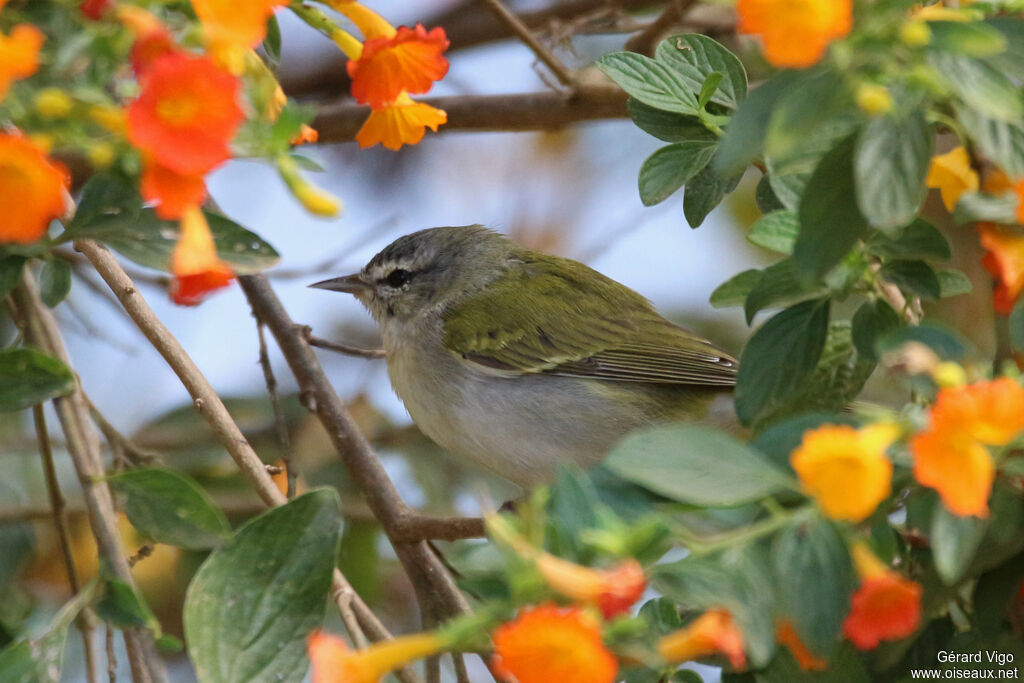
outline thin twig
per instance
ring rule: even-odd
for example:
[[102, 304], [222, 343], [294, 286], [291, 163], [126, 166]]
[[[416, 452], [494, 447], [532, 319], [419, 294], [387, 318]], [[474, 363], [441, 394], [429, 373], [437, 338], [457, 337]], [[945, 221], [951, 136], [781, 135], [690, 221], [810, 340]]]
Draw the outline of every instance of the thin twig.
[[[105, 471], [98, 436], [92, 427], [87, 404], [77, 379], [70, 395], [56, 398], [53, 402], [64, 432], [68, 452], [75, 467], [89, 514], [90, 523], [100, 556], [114, 576], [130, 585], [134, 585], [119, 536], [112, 494], [105, 481]], [[26, 337], [34, 344], [70, 367], [70, 362], [56, 321], [51, 311], [42, 303], [34, 277], [27, 270], [23, 273], [21, 286], [15, 292], [15, 300], [21, 316], [26, 322]], [[134, 627], [123, 631], [134, 683], [164, 683], [167, 679], [163, 662], [156, 654], [152, 633], [142, 628]]]
[[463, 653], [453, 652], [451, 655], [457, 683], [471, 683], [466, 665], [465, 659]]
[[114, 632], [112, 626], [107, 623], [105, 631], [108, 683], [116, 683], [117, 677], [117, 665], [114, 644]]
[[[110, 252], [91, 240], [75, 241], [75, 248], [86, 256], [116, 296], [142, 333], [163, 357], [193, 398], [193, 402], [262, 500], [269, 506], [283, 505], [288, 500], [276, 486], [259, 458], [208, 381], [176, 339], [154, 313], [123, 269]], [[391, 639], [391, 635], [353, 589], [342, 573], [335, 568], [333, 575], [333, 588], [335, 592], [352, 592], [351, 601], [337, 603], [340, 610], [351, 609], [356, 619], [345, 619], [346, 624], [357, 624], [374, 640]], [[396, 673], [404, 683], [415, 683], [420, 679], [411, 670], [403, 669]]]
[[99, 410], [86, 394], [85, 399], [89, 407], [91, 416], [105, 438], [116, 458], [119, 453], [135, 466], [150, 466], [160, 463], [160, 458], [157, 454], [140, 447], [111, 424]]
[[643, 29], [628, 40], [625, 45], [625, 49], [647, 55], [651, 55], [657, 42], [672, 26], [676, 25], [697, 2], [697, 0], [671, 0], [661, 14]]
[[539, 60], [548, 67], [563, 86], [572, 89], [576, 86], [575, 78], [563, 63], [545, 46], [538, 40], [520, 18], [508, 10], [500, 0], [483, 0], [500, 20], [526, 45], [531, 49]]
[[264, 330], [264, 326], [258, 319], [256, 324], [259, 346], [258, 356], [273, 414], [278, 439], [282, 448], [281, 462], [282, 461], [287, 481], [286, 497], [291, 500], [295, 495], [297, 474], [291, 456], [291, 443], [286, 420], [281, 407], [277, 390], [277, 382], [270, 362]]
[[[54, 462], [43, 406], [37, 403], [32, 408], [34, 426], [37, 436], [44, 473], [44, 477], [52, 511], [52, 515], [58, 538], [58, 543], [64, 562], [69, 585], [72, 595], [78, 595], [80, 588], [80, 584], [72, 551], [66, 511], [66, 503], [61, 491]], [[97, 660], [93, 638], [93, 631], [95, 618], [91, 610], [85, 610], [75, 621], [82, 637], [87, 681], [93, 683], [97, 681]]]
[[352, 346], [324, 339], [313, 335], [309, 326], [302, 325], [298, 327], [300, 332], [311, 346], [317, 347], [351, 356], [369, 359], [378, 359], [387, 357], [383, 348], [368, 349]]

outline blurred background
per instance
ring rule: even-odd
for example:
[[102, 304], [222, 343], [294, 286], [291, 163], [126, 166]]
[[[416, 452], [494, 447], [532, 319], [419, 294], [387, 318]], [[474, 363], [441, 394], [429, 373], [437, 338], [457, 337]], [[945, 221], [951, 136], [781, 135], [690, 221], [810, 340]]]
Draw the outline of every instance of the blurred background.
[[[624, 119], [582, 124], [565, 130], [533, 133], [442, 132], [397, 153], [380, 148], [359, 150], [354, 143], [302, 149], [327, 170], [314, 179], [345, 202], [344, 215], [331, 221], [310, 217], [290, 196], [273, 170], [253, 162], [233, 161], [211, 176], [211, 192], [227, 215], [276, 246], [282, 261], [267, 274], [294, 320], [311, 326], [318, 336], [367, 348], [379, 343], [372, 320], [350, 296], [305, 288], [321, 278], [353, 272], [397, 236], [426, 227], [482, 223], [536, 249], [578, 259], [648, 296], [665, 315], [737, 354], [750, 332], [739, 309], [714, 310], [707, 301], [714, 288], [739, 271], [770, 264], [776, 257], [746, 242], [744, 233], [759, 215], [754, 200], [755, 173], [697, 231], [688, 228], [682, 214], [682, 193], [655, 208], [642, 207], [635, 178], [643, 160], [661, 144]], [[201, 482], [237, 524], [263, 509], [241, 481], [230, 458], [214, 442], [177, 379], [92, 275], [79, 269], [70, 297], [56, 309], [75, 369], [99, 414], [130, 443], [120, 445], [185, 471]], [[27, 624], [44, 623], [68, 596], [67, 579], [54, 535], [30, 414], [0, 414], [0, 647]], [[437, 514], [475, 514], [481, 497], [500, 503], [519, 494], [513, 487], [456, 463], [417, 433], [389, 386], [383, 362], [317, 351], [336, 388], [382, 456], [386, 468], [409, 503]], [[192, 309], [173, 306], [152, 272], [139, 280], [144, 295], [223, 397], [265, 462], [276, 463], [282, 454], [260, 368], [255, 322], [237, 285]], [[415, 600], [386, 543], [352, 487], [318, 423], [307, 416], [294, 395], [295, 384], [271, 338], [270, 361], [280, 384], [300, 490], [326, 484], [341, 489], [347, 522], [342, 545], [342, 569], [383, 620], [397, 632], [418, 628]], [[450, 73], [431, 94], [460, 95], [543, 91], [548, 88], [526, 46], [506, 38], [452, 49]], [[666, 3], [598, 3], [582, 24], [553, 19], [542, 33], [557, 38], [557, 53], [571, 68], [585, 68], [596, 56], [621, 48], [634, 30], [658, 16]], [[310, 101], [328, 102], [344, 91], [343, 64], [334, 45], [282, 11], [278, 15], [283, 35], [282, 81], [292, 93]], [[135, 566], [135, 575], [167, 632], [180, 635], [183, 591], [203, 555], [159, 545]], [[994, 344], [989, 282], [981, 269], [973, 231], [954, 229], [937, 218], [951, 239], [971, 245], [954, 249], [976, 290], [928, 313], [954, 319], [961, 330], [974, 330], [977, 346], [989, 352]], [[434, 23], [442, 15], [470, 26], [482, 3], [381, 0], [372, 6], [396, 24]], [[83, 577], [96, 572], [96, 560], [73, 471], [52, 428], [61, 480], [75, 531], [73, 554]], [[67, 680], [81, 678], [80, 640], [69, 637]], [[542, 11], [565, 0], [508, 3], [519, 12]], [[726, 7], [710, 7], [709, 20], [728, 27], [731, 15]], [[868, 396], [885, 401], [887, 384], [877, 372]], [[173, 656], [176, 680], [192, 680], [185, 658]], [[129, 549], [146, 543], [123, 522]], [[591, 33], [589, 25], [617, 29]], [[445, 548], [456, 556], [466, 548]]]

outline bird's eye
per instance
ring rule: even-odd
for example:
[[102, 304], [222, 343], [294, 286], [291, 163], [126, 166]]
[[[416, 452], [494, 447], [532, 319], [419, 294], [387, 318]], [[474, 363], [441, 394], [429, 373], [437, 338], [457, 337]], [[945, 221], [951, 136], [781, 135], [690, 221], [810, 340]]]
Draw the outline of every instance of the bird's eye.
[[412, 276], [411, 272], [404, 269], [398, 268], [393, 270], [386, 276], [385, 281], [388, 286], [395, 288], [400, 288], [411, 280]]

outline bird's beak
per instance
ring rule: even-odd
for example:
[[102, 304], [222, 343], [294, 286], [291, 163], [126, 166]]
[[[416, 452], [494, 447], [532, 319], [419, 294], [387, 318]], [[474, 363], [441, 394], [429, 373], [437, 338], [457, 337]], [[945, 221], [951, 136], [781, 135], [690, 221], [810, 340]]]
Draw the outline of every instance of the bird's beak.
[[308, 286], [311, 288], [317, 288], [331, 291], [342, 292], [358, 295], [369, 291], [372, 287], [362, 279], [359, 274], [352, 274], [321, 281]]

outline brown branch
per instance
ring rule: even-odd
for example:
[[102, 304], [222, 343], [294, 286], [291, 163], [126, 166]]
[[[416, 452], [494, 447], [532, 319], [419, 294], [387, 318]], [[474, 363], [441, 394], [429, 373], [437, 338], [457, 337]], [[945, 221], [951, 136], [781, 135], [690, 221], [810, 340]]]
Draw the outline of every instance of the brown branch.
[[407, 507], [331, 385], [311, 348], [285, 310], [264, 276], [260, 275], [239, 276], [239, 282], [252, 308], [273, 334], [300, 387], [300, 401], [319, 418], [353, 479], [363, 493], [368, 505], [381, 524], [417, 593], [426, 619], [446, 618], [469, 611], [468, 604], [449, 574], [426, 542], [408, 540], [407, 532], [419, 517]]
[[272, 410], [279, 443], [282, 448], [282, 461], [286, 475], [287, 483], [286, 497], [290, 499], [295, 496], [297, 475], [291, 455], [291, 443], [287, 423], [281, 407], [277, 390], [277, 382], [270, 361], [264, 330], [264, 326], [257, 318], [257, 331], [259, 346], [258, 356]]
[[[61, 491], [53, 458], [53, 454], [42, 404], [37, 404], [32, 407], [33, 421], [39, 445], [47, 491], [51, 506], [53, 521], [57, 532], [58, 542], [72, 595], [78, 595], [81, 588], [72, 551], [66, 511], [66, 503]], [[97, 681], [97, 659], [93, 637], [95, 617], [90, 609], [86, 609], [75, 621], [82, 638], [87, 682], [93, 683]]]
[[[557, 129], [570, 124], [591, 120], [623, 118], [627, 116], [625, 104], [627, 96], [615, 86], [582, 86], [573, 93], [541, 92], [505, 95], [463, 96], [426, 98], [421, 101], [447, 111], [448, 121], [438, 132], [472, 131], [520, 131]], [[348, 103], [321, 106], [313, 123], [319, 134], [319, 140], [324, 143], [352, 141], [370, 112], [369, 107]]]
[[370, 359], [379, 359], [385, 357], [385, 352], [382, 348], [367, 349], [331, 341], [313, 335], [310, 326], [299, 326], [299, 331], [310, 345], [346, 355]]
[[626, 50], [640, 53], [648, 56], [652, 55], [657, 42], [674, 26], [678, 24], [689, 10], [696, 4], [698, 0], [671, 0], [661, 14], [643, 29], [628, 40], [625, 45]]
[[[64, 432], [68, 451], [82, 488], [91, 528], [95, 537], [99, 554], [115, 577], [131, 585], [135, 585], [120, 540], [112, 495], [105, 481], [105, 472], [98, 437], [91, 424], [88, 407], [77, 379], [70, 395], [56, 398], [53, 402]], [[26, 334], [29, 341], [70, 367], [70, 362], [56, 321], [51, 311], [40, 300], [38, 288], [32, 275], [26, 270], [23, 274], [21, 286], [15, 291], [14, 296], [20, 315], [26, 321]], [[136, 683], [165, 683], [167, 677], [162, 661], [156, 654], [152, 633], [145, 629], [135, 627], [123, 631], [133, 678]]]
[[539, 41], [527, 25], [517, 16], [508, 10], [500, 0], [482, 0], [499, 19], [512, 33], [518, 37], [555, 76], [563, 86], [572, 89], [576, 87], [575, 78], [565, 65], [544, 45]]
[[[208, 381], [172, 334], [153, 312], [123, 269], [111, 253], [91, 240], [75, 241], [75, 249], [83, 253], [110, 288], [140, 330], [163, 357], [193, 398], [193, 403], [211, 427], [215, 435], [231, 456], [262, 500], [270, 507], [287, 503], [287, 497], [279, 491], [259, 458]], [[354, 617], [344, 619], [346, 625], [357, 624], [374, 640], [390, 639], [391, 635], [353, 589], [342, 573], [336, 568], [333, 575], [333, 588], [340, 611], [352, 610]], [[414, 683], [419, 678], [408, 669], [397, 672], [404, 683]], [[353, 640], [358, 641], [360, 636], [353, 634]], [[352, 596], [342, 601], [339, 596]]]

